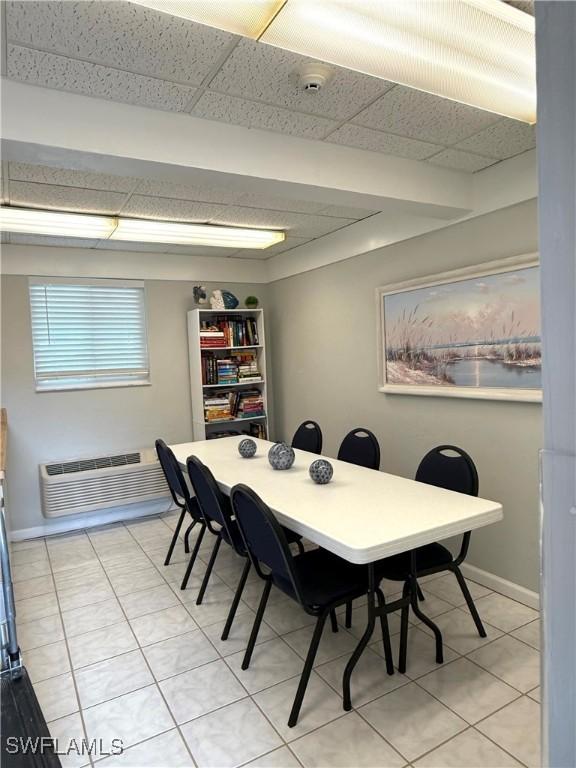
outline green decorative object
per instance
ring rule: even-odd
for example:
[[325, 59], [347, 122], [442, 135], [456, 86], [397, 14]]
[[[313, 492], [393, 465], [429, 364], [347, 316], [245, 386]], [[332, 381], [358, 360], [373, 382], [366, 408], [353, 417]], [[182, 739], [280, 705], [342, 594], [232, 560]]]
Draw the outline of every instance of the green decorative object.
[[257, 297], [253, 296], [248, 296], [245, 300], [245, 304], [246, 308], [251, 309], [255, 309], [257, 308], [259, 303], [259, 299]]

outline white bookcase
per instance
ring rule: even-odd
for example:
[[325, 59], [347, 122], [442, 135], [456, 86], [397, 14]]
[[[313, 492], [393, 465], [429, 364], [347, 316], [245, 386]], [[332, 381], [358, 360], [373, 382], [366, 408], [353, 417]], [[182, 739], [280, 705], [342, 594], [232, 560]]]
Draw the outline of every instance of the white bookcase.
[[[189, 356], [193, 433], [193, 440], [203, 440], [218, 432], [226, 431], [249, 432], [251, 423], [263, 423], [268, 433], [268, 406], [267, 397], [265, 335], [263, 309], [237, 309], [229, 310], [195, 309], [187, 313], [188, 323]], [[262, 392], [265, 416], [205, 422], [204, 395], [212, 392], [229, 391], [236, 389], [258, 389]], [[212, 353], [219, 358], [225, 358], [236, 352], [249, 349], [255, 350], [261, 378], [259, 382], [250, 382], [234, 384], [204, 384], [202, 376], [202, 356]], [[202, 349], [200, 342], [200, 330], [202, 323], [219, 317], [226, 317], [232, 319], [240, 317], [253, 317], [256, 321], [259, 345], [243, 345]]]

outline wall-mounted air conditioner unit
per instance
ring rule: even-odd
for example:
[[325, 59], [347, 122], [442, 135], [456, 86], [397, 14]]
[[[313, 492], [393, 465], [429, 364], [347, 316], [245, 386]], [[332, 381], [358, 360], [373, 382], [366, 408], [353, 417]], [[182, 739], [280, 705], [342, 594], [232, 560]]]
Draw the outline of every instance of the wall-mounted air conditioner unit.
[[169, 491], [161, 468], [153, 448], [127, 453], [56, 461], [39, 465], [43, 515], [49, 518], [88, 512], [169, 497]]

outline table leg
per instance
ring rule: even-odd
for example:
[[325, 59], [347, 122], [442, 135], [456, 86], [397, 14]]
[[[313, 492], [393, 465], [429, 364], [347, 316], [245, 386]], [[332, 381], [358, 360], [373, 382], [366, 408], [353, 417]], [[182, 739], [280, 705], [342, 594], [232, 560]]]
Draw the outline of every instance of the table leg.
[[345, 710], [348, 711], [352, 709], [351, 698], [350, 683], [352, 672], [369, 641], [375, 626], [375, 608], [376, 590], [374, 568], [374, 563], [368, 564], [368, 590], [367, 594], [368, 612], [368, 621], [366, 629], [364, 633], [347, 664], [344, 672], [343, 681], [343, 705]]
[[436, 662], [439, 664], [443, 663], [443, 643], [441, 631], [435, 623], [421, 611], [418, 602], [418, 587], [416, 575], [416, 556], [414, 550], [411, 555], [410, 594], [411, 606], [415, 616], [431, 629], [434, 634], [436, 643]]

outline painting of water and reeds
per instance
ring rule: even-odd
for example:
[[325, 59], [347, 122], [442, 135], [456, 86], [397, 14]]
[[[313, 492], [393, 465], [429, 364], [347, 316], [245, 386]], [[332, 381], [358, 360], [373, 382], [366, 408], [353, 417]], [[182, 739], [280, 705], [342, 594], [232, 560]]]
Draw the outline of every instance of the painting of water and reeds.
[[539, 295], [539, 267], [531, 266], [519, 269], [388, 293], [383, 289], [381, 297], [383, 329], [382, 337], [385, 384], [421, 387], [541, 390], [541, 349]]

